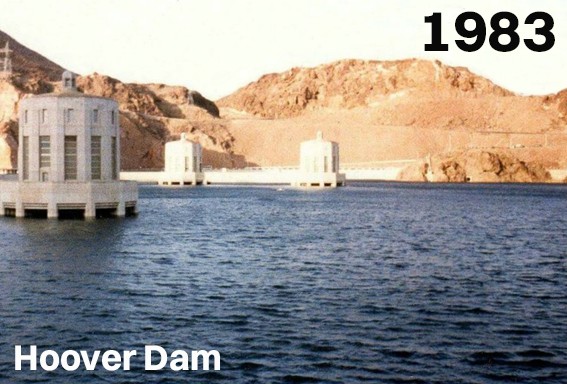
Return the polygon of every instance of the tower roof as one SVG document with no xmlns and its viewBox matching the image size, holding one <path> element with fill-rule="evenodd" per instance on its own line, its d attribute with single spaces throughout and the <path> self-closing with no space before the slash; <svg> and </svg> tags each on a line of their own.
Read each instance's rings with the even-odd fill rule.
<svg viewBox="0 0 567 384">
<path fill-rule="evenodd" d="M 323 132 L 321 131 L 317 131 L 316 138 L 311 140 L 303 141 L 302 144 L 306 143 L 304 144 L 312 143 L 308 145 L 313 145 L 316 143 L 326 143 L 337 144 L 336 142 L 329 140 L 324 139 L 323 136 Z"/>
<path fill-rule="evenodd" d="M 77 90 L 76 87 L 76 75 L 72 72 L 67 70 L 63 72 L 62 77 L 62 84 L 63 90 Z"/>
<path fill-rule="evenodd" d="M 62 81 L 61 88 L 59 92 L 48 93 L 35 95 L 26 96 L 24 99 L 31 98 L 63 98 L 67 97 L 72 98 L 93 98 L 107 100 L 112 100 L 116 102 L 114 99 L 105 97 L 85 94 L 77 89 L 76 82 L 76 74 L 67 70 L 63 72 L 61 77 Z"/>
</svg>

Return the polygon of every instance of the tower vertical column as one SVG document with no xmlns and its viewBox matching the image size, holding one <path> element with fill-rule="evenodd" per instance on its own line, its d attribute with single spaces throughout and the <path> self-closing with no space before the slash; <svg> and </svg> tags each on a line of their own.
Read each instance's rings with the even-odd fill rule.
<svg viewBox="0 0 567 384">
<path fill-rule="evenodd" d="M 50 202 L 49 200 L 47 211 L 47 217 L 50 218 L 58 218 L 58 213 L 57 204 L 55 200 L 53 199 L 52 198 Z"/>
</svg>

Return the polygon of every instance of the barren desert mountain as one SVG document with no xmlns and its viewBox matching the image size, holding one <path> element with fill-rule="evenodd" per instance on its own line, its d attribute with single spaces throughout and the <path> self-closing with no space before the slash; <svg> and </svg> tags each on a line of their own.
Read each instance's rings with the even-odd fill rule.
<svg viewBox="0 0 567 384">
<path fill-rule="evenodd" d="M 216 167 L 270 166 L 297 165 L 300 142 L 314 137 L 317 131 L 322 131 L 325 137 L 340 143 L 341 163 L 344 168 L 380 167 L 385 162 L 411 160 L 415 164 L 404 172 L 408 179 L 419 177 L 425 159 L 431 155 L 440 164 L 451 161 L 466 171 L 464 178 L 477 179 L 476 168 L 483 180 L 503 181 L 547 179 L 538 167 L 567 169 L 567 90 L 545 96 L 523 96 L 505 89 L 463 67 L 451 67 L 436 61 L 409 59 L 396 61 L 343 60 L 310 68 L 294 68 L 282 73 L 266 75 L 216 102 L 208 100 L 198 92 L 184 87 L 159 84 L 128 84 L 98 73 L 78 77 L 78 86 L 84 93 L 115 98 L 120 104 L 122 135 L 122 164 L 124 169 L 154 169 L 163 167 L 163 144 L 185 131 L 189 138 L 200 142 L 204 148 L 204 165 Z M 0 168 L 15 168 L 17 143 L 17 108 L 19 100 L 27 95 L 57 90 L 62 68 L 0 32 L 0 48 L 8 38 L 13 52 L 14 74 L 0 81 Z M 472 161 L 485 153 L 496 156 L 503 165 L 503 170 L 488 175 L 482 161 Z M 447 181 L 462 180 L 460 171 L 453 176 L 448 165 Z"/>
<path fill-rule="evenodd" d="M 219 167 L 230 167 L 240 165 L 239 158 L 232 151 L 233 138 L 226 128 L 224 122 L 218 118 L 219 111 L 214 102 L 207 99 L 198 92 L 184 87 L 159 84 L 125 84 L 116 79 L 95 73 L 87 76 L 80 76 L 77 81 L 79 89 L 88 94 L 114 98 L 119 102 L 122 131 L 122 164 L 125 169 L 156 168 L 163 166 L 163 146 L 164 142 L 178 137 L 181 132 L 187 132 L 189 138 L 200 141 L 204 148 L 204 158 L 209 164 Z M 12 168 L 16 167 L 17 141 L 17 108 L 19 100 L 29 94 L 38 94 L 55 91 L 60 87 L 59 80 L 64 69 L 46 58 L 23 46 L 4 33 L 0 31 L 0 48 L 8 41 L 12 50 L 13 72 L 11 76 L 0 78 L 0 168 Z"/>
<path fill-rule="evenodd" d="M 464 182 L 479 182 L 486 183 L 507 182 L 530 183 L 551 181 L 551 176 L 543 166 L 536 164 L 529 164 L 519 160 L 505 153 L 498 153 L 482 150 L 468 150 L 455 153 L 442 153 L 408 166 L 401 172 L 398 179 L 404 181 Z"/>
<path fill-rule="evenodd" d="M 355 167 L 374 166 L 381 161 L 405 159 L 421 159 L 428 155 L 475 149 L 504 153 L 527 163 L 534 162 L 550 168 L 567 168 L 567 91 L 547 96 L 522 96 L 502 88 L 462 67 L 449 67 L 439 62 L 412 59 L 399 61 L 374 61 L 346 60 L 309 68 L 295 68 L 283 73 L 266 75 L 216 102 L 221 108 L 221 115 L 230 120 L 229 128 L 235 139 L 235 152 L 244 154 L 249 162 L 265 165 L 297 164 L 297 156 L 294 150 L 301 141 L 313 136 L 317 130 L 322 130 L 328 138 L 341 143 L 341 164 Z M 283 147 L 267 149 L 269 142 L 286 143 Z"/>
<path fill-rule="evenodd" d="M 219 110 L 213 102 L 205 98 L 199 93 L 180 86 L 168 86 L 161 84 L 125 84 L 116 79 L 95 73 L 93 75 L 80 78 L 78 82 L 79 89 L 89 94 L 112 98 L 118 101 L 122 108 L 127 111 L 158 116 L 185 119 L 195 114 L 193 107 L 198 107 L 214 117 L 219 117 Z"/>
<path fill-rule="evenodd" d="M 107 76 L 96 74 L 79 77 L 77 81 L 78 89 L 88 94 L 113 98 L 119 102 L 121 115 L 122 137 L 123 169 L 158 168 L 163 166 L 163 151 L 165 142 L 176 138 L 183 132 L 188 133 L 188 138 L 198 141 L 203 145 L 205 161 L 216 167 L 230 167 L 239 165 L 231 149 L 233 139 L 222 120 L 218 118 L 219 111 L 215 104 L 195 91 L 191 91 L 184 87 L 159 84 L 126 84 Z"/>
<path fill-rule="evenodd" d="M 282 118 L 298 116 L 305 111 L 324 108 L 343 109 L 358 107 L 372 107 L 383 103 L 386 98 L 406 98 L 411 95 L 419 96 L 443 93 L 450 97 L 508 96 L 513 94 L 481 77 L 475 75 L 465 68 L 457 68 L 446 66 L 437 61 L 429 61 L 410 59 L 397 61 L 379 61 L 345 60 L 310 68 L 294 68 L 284 73 L 264 75 L 257 81 L 218 101 L 219 105 L 241 110 L 253 115 L 269 118 Z"/>
<path fill-rule="evenodd" d="M 468 129 L 475 131 L 512 131 L 540 132 L 564 128 L 567 123 L 567 90 L 546 97 L 520 96 L 500 87 L 462 67 L 449 67 L 439 62 L 412 59 L 399 61 L 374 61 L 346 60 L 311 68 L 296 68 L 284 73 L 266 75 L 217 102 L 220 107 L 244 112 L 249 115 L 270 119 L 292 118 L 319 111 L 332 112 L 358 109 L 373 116 L 372 123 L 377 125 L 412 126 L 425 128 Z"/>
<path fill-rule="evenodd" d="M 3 48 L 7 42 L 11 51 L 12 63 L 14 71 L 19 76 L 15 79 L 23 86 L 27 86 L 30 90 L 38 92 L 49 92 L 49 82 L 56 81 L 61 77 L 61 73 L 65 70 L 62 67 L 36 52 L 24 46 L 10 36 L 0 30 L 0 48 Z"/>
<path fill-rule="evenodd" d="M 0 31 L 0 48 L 4 48 L 7 43 L 11 53 L 13 75 L 8 78 L 0 77 L 0 168 L 13 168 L 16 164 L 18 126 L 17 121 L 17 106 L 20 99 L 27 93 L 40 93 L 49 92 L 53 89 L 51 82 L 60 77 L 64 69 L 48 59 L 24 46 L 4 32 Z"/>
</svg>

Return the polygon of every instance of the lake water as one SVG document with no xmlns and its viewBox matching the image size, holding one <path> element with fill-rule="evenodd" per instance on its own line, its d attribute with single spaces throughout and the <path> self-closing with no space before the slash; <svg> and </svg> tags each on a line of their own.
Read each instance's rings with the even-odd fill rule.
<svg viewBox="0 0 567 384">
<path fill-rule="evenodd" d="M 304 191 L 273 187 L 223 187 L 167 188 L 141 186 L 138 218 L 76 221 L 0 218 L 0 382 L 5 383 L 204 383 L 421 383 L 567 382 L 567 185 L 438 185 L 363 183 L 326 191 Z M 123 371 L 14 371 L 14 344 L 37 345 L 40 350 L 86 349 L 143 350 L 143 345 L 156 344 L 169 350 L 217 349 L 222 355 L 221 371 L 143 371 L 143 359 L 132 359 L 133 371 Z"/>
</svg>

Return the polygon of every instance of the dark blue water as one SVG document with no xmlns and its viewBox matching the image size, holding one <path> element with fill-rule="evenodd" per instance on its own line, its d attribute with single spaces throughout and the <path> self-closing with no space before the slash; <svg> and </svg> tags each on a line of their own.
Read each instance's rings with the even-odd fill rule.
<svg viewBox="0 0 567 384">
<path fill-rule="evenodd" d="M 0 218 L 0 383 L 49 383 L 391 383 L 397 382 L 488 383 L 506 382 L 567 383 L 567 186 L 518 186 L 355 184 L 341 189 L 313 192 L 267 187 L 213 187 L 172 189 L 147 186 L 140 188 L 139 217 L 121 220 L 75 221 Z M 222 354 L 221 372 L 143 371 L 143 359 L 132 359 L 133 371 L 126 371 L 14 371 L 14 344 L 35 345 L 56 350 L 135 349 L 141 352 L 145 344 L 157 344 L 169 350 L 217 349 Z"/>
</svg>

